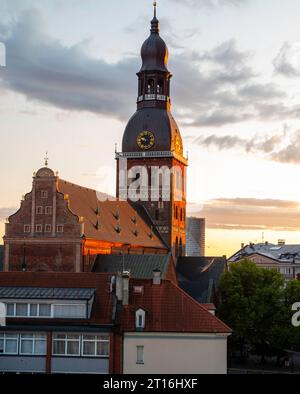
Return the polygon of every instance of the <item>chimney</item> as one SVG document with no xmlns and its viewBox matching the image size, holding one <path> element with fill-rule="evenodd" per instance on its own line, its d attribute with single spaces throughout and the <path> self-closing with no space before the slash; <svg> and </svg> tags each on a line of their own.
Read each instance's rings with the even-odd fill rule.
<svg viewBox="0 0 300 394">
<path fill-rule="evenodd" d="M 244 249 L 245 245 L 244 243 L 241 243 L 241 249 Z"/>
<path fill-rule="evenodd" d="M 124 306 L 129 304 L 129 286 L 130 272 L 126 271 L 123 271 L 122 276 L 122 305 L 124 305 Z"/>
<path fill-rule="evenodd" d="M 116 278 L 115 287 L 115 289 L 117 301 L 122 301 L 122 305 L 128 305 L 129 303 L 129 286 L 130 272 L 126 271 L 124 271 L 121 273 L 119 272 Z"/>
<path fill-rule="evenodd" d="M 153 285 L 160 285 L 161 283 L 161 279 L 162 273 L 161 275 L 161 270 L 157 269 L 154 269 L 153 272 Z"/>
<path fill-rule="evenodd" d="M 278 246 L 285 246 L 286 242 L 284 239 L 279 239 L 278 242 Z"/>
</svg>

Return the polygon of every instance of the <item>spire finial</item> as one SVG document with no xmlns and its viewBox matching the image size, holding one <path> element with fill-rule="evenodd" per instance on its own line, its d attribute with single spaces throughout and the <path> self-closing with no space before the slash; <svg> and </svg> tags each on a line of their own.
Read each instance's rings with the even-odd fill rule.
<svg viewBox="0 0 300 394">
<path fill-rule="evenodd" d="M 154 34 L 159 34 L 159 22 L 157 18 L 157 2 L 156 0 L 153 2 L 154 10 L 154 16 L 151 22 L 151 33 Z"/>
<path fill-rule="evenodd" d="M 45 166 L 48 167 L 48 163 L 49 159 L 48 155 L 48 151 L 46 151 L 46 155 L 44 159 L 45 161 Z"/>
</svg>

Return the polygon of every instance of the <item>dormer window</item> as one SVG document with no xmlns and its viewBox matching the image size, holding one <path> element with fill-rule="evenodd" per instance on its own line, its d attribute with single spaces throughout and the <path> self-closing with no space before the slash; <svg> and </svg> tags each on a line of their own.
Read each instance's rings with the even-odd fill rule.
<svg viewBox="0 0 300 394">
<path fill-rule="evenodd" d="M 138 309 L 136 312 L 136 330 L 144 330 L 145 326 L 145 311 L 141 309 Z"/>
</svg>

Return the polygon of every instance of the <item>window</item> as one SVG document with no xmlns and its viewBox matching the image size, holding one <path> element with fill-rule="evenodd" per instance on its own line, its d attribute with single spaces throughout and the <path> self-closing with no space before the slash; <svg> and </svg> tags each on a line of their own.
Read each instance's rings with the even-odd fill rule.
<svg viewBox="0 0 300 394">
<path fill-rule="evenodd" d="M 138 309 L 136 312 L 136 329 L 139 330 L 144 329 L 145 327 L 145 311 L 141 309 Z"/>
<path fill-rule="evenodd" d="M 17 303 L 16 306 L 16 316 L 23 317 L 27 317 L 28 315 L 28 304 L 21 303 Z"/>
<path fill-rule="evenodd" d="M 36 214 L 40 215 L 43 214 L 43 207 L 41 206 L 37 206 L 36 209 Z"/>
<path fill-rule="evenodd" d="M 86 303 L 76 304 L 72 304 L 36 303 L 32 302 L 28 303 L 18 303 L 6 303 L 6 315 L 9 317 L 16 317 L 55 318 L 85 319 L 86 319 L 87 315 L 87 308 Z"/>
<path fill-rule="evenodd" d="M 164 207 L 164 202 L 158 202 L 158 207 L 159 209 L 163 209 Z"/>
<path fill-rule="evenodd" d="M 46 335 L 44 334 L 35 334 L 27 333 L 25 334 L 21 334 L 20 337 L 20 354 L 25 355 L 32 355 L 30 354 L 39 355 L 45 355 L 46 353 Z"/>
<path fill-rule="evenodd" d="M 37 233 L 41 233 L 42 231 L 42 225 L 38 224 L 36 226 L 36 231 Z"/>
<path fill-rule="evenodd" d="M 63 225 L 57 225 L 57 232 L 59 233 L 63 233 L 64 229 Z"/>
<path fill-rule="evenodd" d="M 54 305 L 54 312 L 53 314 L 55 318 L 86 318 L 86 309 L 87 309 L 85 304 L 77 304 L 71 305 L 73 304 L 67 304 L 63 305 L 57 304 L 58 305 Z"/>
<path fill-rule="evenodd" d="M 24 232 L 26 233 L 30 233 L 31 230 L 31 226 L 27 224 L 28 225 L 24 225 Z"/>
<path fill-rule="evenodd" d="M 48 198 L 48 191 L 42 190 L 41 193 L 41 198 L 45 199 Z"/>
<path fill-rule="evenodd" d="M 79 356 L 80 354 L 80 335 L 74 334 L 55 334 L 53 337 L 53 355 L 58 355 Z"/>
<path fill-rule="evenodd" d="M 160 220 L 160 213 L 158 209 L 156 209 L 155 212 L 155 220 L 158 221 Z"/>
<path fill-rule="evenodd" d="M 39 317 L 51 317 L 51 305 L 49 304 L 39 304 Z"/>
<path fill-rule="evenodd" d="M 45 232 L 46 232 L 50 233 L 52 229 L 52 228 L 51 224 L 46 224 L 45 227 Z"/>
<path fill-rule="evenodd" d="M 83 335 L 82 338 L 82 356 L 101 357 L 105 357 L 109 356 L 109 337 L 107 336 L 91 335 Z"/>
<path fill-rule="evenodd" d="M 15 304 L 11 303 L 9 304 L 7 304 L 6 307 L 6 312 L 7 316 L 15 316 Z"/>
<path fill-rule="evenodd" d="M 48 215 L 52 215 L 52 207 L 50 206 L 46 206 L 45 209 L 45 214 Z"/>
<path fill-rule="evenodd" d="M 139 364 L 144 364 L 144 346 L 137 346 L 137 359 L 136 363 Z"/>
<path fill-rule="evenodd" d="M 38 315 L 38 304 L 30 304 L 30 309 L 29 316 L 32 317 L 37 317 Z"/>
<path fill-rule="evenodd" d="M 9 333 L 11 334 L 5 333 L 0 333 L 0 353 L 7 354 L 18 354 L 18 335 L 14 333 Z"/>
</svg>

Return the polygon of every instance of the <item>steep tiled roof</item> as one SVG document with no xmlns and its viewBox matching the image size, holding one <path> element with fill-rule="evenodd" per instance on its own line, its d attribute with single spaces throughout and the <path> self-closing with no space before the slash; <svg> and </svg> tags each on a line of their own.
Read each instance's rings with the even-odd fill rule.
<svg viewBox="0 0 300 394">
<path fill-rule="evenodd" d="M 87 289 L 96 289 L 96 293 L 91 316 L 89 323 L 98 324 L 112 324 L 112 297 L 109 291 L 110 285 L 110 275 L 94 273 L 57 273 L 35 272 L 0 272 L 0 287 L 12 287 L 57 288 L 72 289 L 76 288 Z"/>
<path fill-rule="evenodd" d="M 69 209 L 79 217 L 83 218 L 84 226 L 84 235 L 88 238 L 110 242 L 156 248 L 166 248 L 156 234 L 151 231 L 151 229 L 127 201 L 99 201 L 100 195 L 103 196 L 94 190 L 79 186 L 60 179 L 58 181 L 58 190 L 66 196 L 69 200 Z"/>
<path fill-rule="evenodd" d="M 207 303 L 214 302 L 214 291 L 218 284 L 221 275 L 226 269 L 226 258 L 210 257 L 181 257 L 178 261 L 176 269 L 177 270 L 178 280 L 180 287 L 196 300 L 201 303 Z"/>
<path fill-rule="evenodd" d="M 156 254 L 154 255 L 98 255 L 94 265 L 93 272 L 101 272 L 116 273 L 124 271 L 130 271 L 133 278 L 147 279 L 147 278 L 151 279 L 153 276 L 153 269 L 158 269 L 162 272 L 162 277 L 165 278 L 168 270 L 169 264 L 171 264 L 171 255 L 164 255 Z"/>
<path fill-rule="evenodd" d="M 143 295 L 136 295 L 131 291 L 129 306 L 123 308 L 120 318 L 124 331 L 131 332 L 135 332 L 135 311 L 141 308 L 145 310 L 146 314 L 146 319 L 145 332 L 171 332 L 200 333 L 231 333 L 230 328 L 216 317 L 211 314 L 206 308 L 202 306 L 172 282 L 167 280 L 163 280 L 160 285 L 154 285 L 151 280 L 142 280 L 135 279 L 131 281 L 131 290 L 133 286 L 144 286 Z"/>
</svg>

